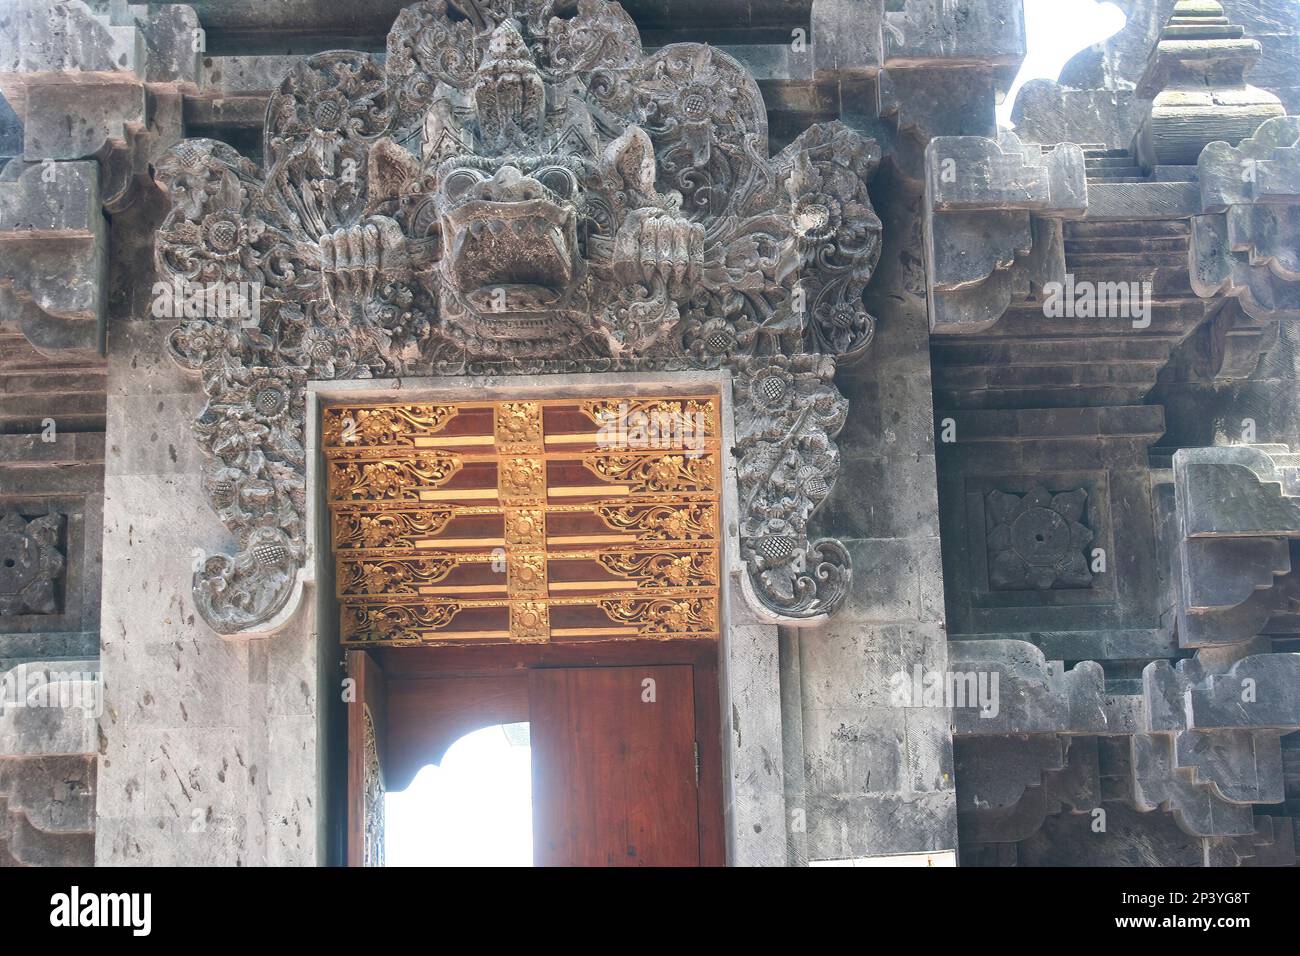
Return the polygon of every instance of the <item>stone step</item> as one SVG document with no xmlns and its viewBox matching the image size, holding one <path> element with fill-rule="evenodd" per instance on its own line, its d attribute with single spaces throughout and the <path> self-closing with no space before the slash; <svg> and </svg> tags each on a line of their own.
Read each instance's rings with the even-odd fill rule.
<svg viewBox="0 0 1300 956">
<path fill-rule="evenodd" d="M 1110 251 L 1066 252 L 1067 269 L 1073 268 L 1112 267 L 1119 269 L 1186 268 L 1188 263 L 1186 250 L 1150 250 L 1142 252 Z"/>
<path fill-rule="evenodd" d="M 1142 183 L 1151 182 L 1150 178 L 1144 175 L 1137 174 L 1133 175 L 1124 175 L 1088 177 L 1089 182 L 1117 184 L 1136 183 Z"/>
<path fill-rule="evenodd" d="M 1096 237 L 1068 239 L 1063 243 L 1067 256 L 1073 253 L 1112 252 L 1143 253 L 1157 250 L 1176 251 L 1185 256 L 1189 247 L 1189 240 L 1187 236 L 1161 236 L 1143 238 L 1121 237 Z"/>
<path fill-rule="evenodd" d="M 0 391 L 0 433 L 39 433 L 47 419 L 53 419 L 61 431 L 103 431 L 105 427 L 106 395 L 102 392 L 10 394 Z"/>
<path fill-rule="evenodd" d="M 1126 153 L 1119 156 L 1108 156 L 1087 155 L 1085 159 L 1085 165 L 1087 169 L 1118 168 L 1138 168 L 1131 157 Z"/>
<path fill-rule="evenodd" d="M 1064 239 L 1071 240 L 1086 238 L 1134 238 L 1180 236 L 1185 238 L 1190 235 L 1187 223 L 1181 220 L 1148 220 L 1135 222 L 1101 221 L 1066 221 L 1064 231 Z"/>
</svg>

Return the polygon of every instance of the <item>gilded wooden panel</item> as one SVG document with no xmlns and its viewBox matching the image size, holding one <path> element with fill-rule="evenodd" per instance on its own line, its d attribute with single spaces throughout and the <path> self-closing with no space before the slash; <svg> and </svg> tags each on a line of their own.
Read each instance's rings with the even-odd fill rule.
<svg viewBox="0 0 1300 956">
<path fill-rule="evenodd" d="M 717 397 L 689 397 L 327 406 L 323 413 L 324 452 L 343 644 L 351 646 L 649 639 L 717 638 L 719 629 L 721 472 Z"/>
</svg>

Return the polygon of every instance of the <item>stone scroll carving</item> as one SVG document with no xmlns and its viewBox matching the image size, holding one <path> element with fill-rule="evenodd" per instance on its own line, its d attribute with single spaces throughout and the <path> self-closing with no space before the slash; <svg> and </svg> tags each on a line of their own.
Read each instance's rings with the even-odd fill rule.
<svg viewBox="0 0 1300 956">
<path fill-rule="evenodd" d="M 838 542 L 807 543 L 807 518 L 824 499 L 838 467 L 833 437 L 844 419 L 844 402 L 830 381 L 836 364 L 862 356 L 875 332 L 861 297 L 880 256 L 881 230 L 865 185 L 879 163 L 878 145 L 837 122 L 814 125 L 774 158 L 768 158 L 765 107 L 754 79 L 730 56 L 702 44 L 680 42 L 645 56 L 635 24 L 618 4 L 596 0 L 435 0 L 404 9 L 391 30 L 384 64 L 364 53 L 330 52 L 305 58 L 282 82 L 267 107 L 264 171 L 221 142 L 198 139 L 179 142 L 155 168 L 172 204 L 155 242 L 160 278 L 186 295 L 184 319 L 169 339 L 176 360 L 202 375 L 208 403 L 194 429 L 210 461 L 206 493 L 239 545 L 237 555 L 211 557 L 195 576 L 195 600 L 205 620 L 221 633 L 251 632 L 285 608 L 304 557 L 305 472 L 304 417 L 306 381 L 438 374 L 731 367 L 737 371 L 742 547 L 760 601 L 791 618 L 827 613 L 842 600 L 849 575 L 848 556 Z M 254 289 L 236 309 L 194 306 L 193 287 Z"/>
</svg>

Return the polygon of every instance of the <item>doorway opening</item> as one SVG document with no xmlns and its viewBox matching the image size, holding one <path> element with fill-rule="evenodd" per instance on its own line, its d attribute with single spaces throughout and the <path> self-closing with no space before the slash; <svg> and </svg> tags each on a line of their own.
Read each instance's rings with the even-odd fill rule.
<svg viewBox="0 0 1300 956">
<path fill-rule="evenodd" d="M 722 811 L 722 758 L 715 642 L 618 641 L 512 647 L 380 648 L 348 651 L 349 674 L 358 691 L 349 707 L 349 864 L 359 865 L 721 866 L 725 858 Z"/>
<path fill-rule="evenodd" d="M 695 390 L 679 394 L 552 397 L 326 404 L 321 411 L 322 454 L 341 642 L 346 650 L 351 699 L 348 710 L 347 860 L 355 866 L 385 863 L 387 794 L 405 793 L 424 766 L 438 765 L 464 735 L 489 726 L 529 725 L 532 859 L 536 865 L 693 866 L 723 863 L 720 729 L 717 649 L 722 627 L 722 397 Z"/>
<path fill-rule="evenodd" d="M 529 866 L 533 865 L 531 782 L 531 753 L 528 722 L 491 725 L 468 733 L 451 745 L 439 764 L 424 765 L 406 790 L 386 793 L 384 805 L 385 866 Z"/>
</svg>

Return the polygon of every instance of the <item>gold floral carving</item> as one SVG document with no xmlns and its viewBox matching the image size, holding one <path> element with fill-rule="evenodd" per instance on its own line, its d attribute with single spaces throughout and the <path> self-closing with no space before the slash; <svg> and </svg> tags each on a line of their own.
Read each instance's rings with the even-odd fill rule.
<svg viewBox="0 0 1300 956">
<path fill-rule="evenodd" d="M 343 560 L 339 562 L 339 590 L 342 595 L 418 594 L 420 587 L 434 584 L 445 579 L 460 562 L 454 557 L 435 558 L 359 560 Z"/>
<path fill-rule="evenodd" d="M 519 450 L 519 446 L 541 448 L 543 441 L 543 425 L 541 405 L 536 402 L 501 402 L 496 407 L 494 417 L 495 440 L 498 446 L 504 450 Z"/>
<path fill-rule="evenodd" d="M 601 553 L 598 558 L 601 565 L 617 576 L 636 579 L 640 588 L 680 588 L 714 586 L 718 584 L 717 556 L 714 552 L 699 550 L 681 553 L 625 551 Z"/>
<path fill-rule="evenodd" d="M 716 440 L 719 434 L 715 403 L 710 400 L 673 400 L 661 399 L 639 400 L 617 399 L 586 400 L 582 404 L 582 412 L 601 428 L 601 434 L 623 440 L 614 442 L 615 446 L 697 449 L 707 442 Z"/>
<path fill-rule="evenodd" d="M 518 597 L 543 598 L 547 597 L 547 560 L 545 552 L 516 552 L 509 554 L 507 564 L 507 587 L 509 597 L 513 599 Z"/>
<path fill-rule="evenodd" d="M 549 610 L 546 602 L 534 601 L 521 601 L 510 604 L 510 636 L 512 641 L 532 643 L 546 643 L 550 635 Z"/>
<path fill-rule="evenodd" d="M 588 455 L 584 459 L 584 465 L 594 474 L 607 481 L 631 484 L 634 493 L 671 493 L 711 491 L 715 489 L 716 459 L 712 453 L 696 454 L 645 455 L 629 454 Z"/>
<path fill-rule="evenodd" d="M 655 640 L 717 638 L 721 576 L 717 400 L 636 398 L 515 401 L 432 405 L 330 406 L 323 423 L 325 453 L 343 644 L 351 646 L 404 646 L 471 641 L 543 643 L 553 640 L 642 638 Z M 699 449 L 657 450 L 640 445 L 636 428 L 654 419 L 665 433 L 707 439 Z M 558 434 L 546 434 L 552 407 Z M 593 423 L 587 431 L 573 427 L 584 416 Z M 461 423 L 449 431 L 445 425 L 458 415 Z"/>
<path fill-rule="evenodd" d="M 502 501 L 525 501 L 545 498 L 546 492 L 546 469 L 545 462 L 535 458 L 516 457 L 502 459 L 499 464 L 498 485 Z"/>
<path fill-rule="evenodd" d="M 651 637 L 674 635 L 711 634 L 717 630 L 717 600 L 709 597 L 653 598 L 648 599 L 624 597 L 600 600 L 600 606 L 612 620 L 636 626 L 639 634 Z"/>
<path fill-rule="evenodd" d="M 335 547 L 341 549 L 367 549 L 412 548 L 416 539 L 431 537 L 442 532 L 454 515 L 452 508 L 434 508 L 418 511 L 352 512 L 337 512 L 334 533 Z"/>
<path fill-rule="evenodd" d="M 507 547 L 541 547 L 545 545 L 546 525 L 546 512 L 538 507 L 527 509 L 506 509 L 504 516 L 504 539 Z"/>
<path fill-rule="evenodd" d="M 323 413 L 322 437 L 324 446 L 337 448 L 394 446 L 398 445 L 411 446 L 416 436 L 441 432 L 459 411 L 455 405 L 405 405 L 351 408 L 329 407 Z"/>
<path fill-rule="evenodd" d="M 345 643 L 358 644 L 374 643 L 396 646 L 412 646 L 422 643 L 420 632 L 437 630 L 447 626 L 462 608 L 456 602 L 426 602 L 424 603 L 369 605 L 361 604 L 344 604 L 342 611 L 342 637 Z"/>
<path fill-rule="evenodd" d="M 420 488 L 435 488 L 446 484 L 463 466 L 459 456 L 443 452 L 424 452 L 412 459 L 388 459 L 373 461 L 336 460 L 329 462 L 330 489 L 333 500 L 369 500 L 418 499 Z"/>
<path fill-rule="evenodd" d="M 595 507 L 595 513 L 606 526 L 613 530 L 628 531 L 648 539 L 689 540 L 713 537 L 717 534 L 716 505 L 690 503 L 685 505 L 667 504 L 637 505 L 622 505 L 602 504 Z"/>
</svg>

